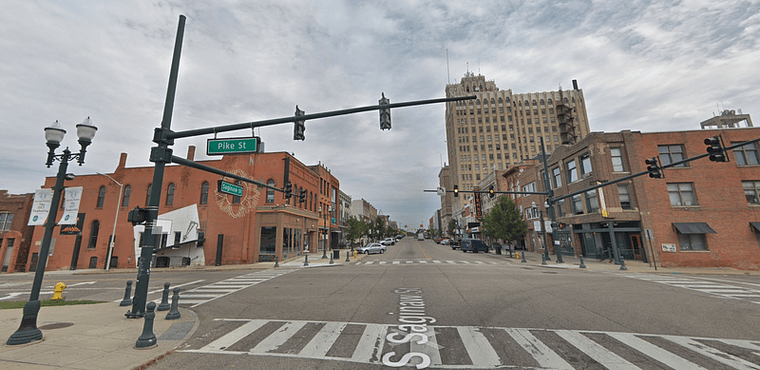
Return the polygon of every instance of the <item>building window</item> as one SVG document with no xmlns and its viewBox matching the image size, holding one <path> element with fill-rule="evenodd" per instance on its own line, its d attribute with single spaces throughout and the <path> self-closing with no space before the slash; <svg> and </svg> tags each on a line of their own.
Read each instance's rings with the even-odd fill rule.
<svg viewBox="0 0 760 370">
<path fill-rule="evenodd" d="M 104 204 L 104 200 L 106 192 L 106 188 L 105 186 L 101 186 L 99 190 L 97 202 L 96 207 L 98 208 L 102 208 Z"/>
<path fill-rule="evenodd" d="M 88 249 L 94 249 L 96 248 L 99 231 L 99 227 L 100 225 L 98 220 L 96 220 L 92 222 L 91 226 L 90 235 L 88 243 Z"/>
<path fill-rule="evenodd" d="M 692 183 L 668 183 L 667 186 L 671 204 L 673 206 L 693 206 L 698 205 L 695 195 Z"/>
<path fill-rule="evenodd" d="M 750 204 L 760 204 L 760 181 L 743 181 L 742 183 L 747 201 Z M 0 214 L 0 226 L 1 224 L 2 216 Z"/>
<path fill-rule="evenodd" d="M 614 172 L 624 172 L 625 170 L 623 163 L 622 152 L 621 148 L 611 148 L 610 151 L 612 164 L 612 168 Z"/>
<path fill-rule="evenodd" d="M 600 207 L 599 202 L 598 194 L 596 189 L 592 190 L 590 190 L 585 193 L 586 197 L 586 201 L 587 205 L 588 213 L 593 213 L 598 212 Z"/>
<path fill-rule="evenodd" d="M 122 202 L 122 207 L 128 207 L 131 195 L 131 185 L 126 185 L 124 189 L 124 192 Z"/>
<path fill-rule="evenodd" d="M 708 250 L 706 242 L 705 234 L 684 234 L 677 232 L 678 238 L 679 247 L 681 251 L 704 251 Z"/>
<path fill-rule="evenodd" d="M 617 185 L 619 196 L 620 203 L 622 209 L 633 209 L 632 200 L 631 202 L 630 186 L 626 184 L 619 184 Z"/>
<path fill-rule="evenodd" d="M 659 145 L 658 149 L 661 165 L 667 165 L 681 161 L 685 159 L 684 150 L 683 145 Z M 686 163 L 684 163 L 673 167 L 688 167 Z"/>
<path fill-rule="evenodd" d="M 581 174 L 584 178 L 592 174 L 592 167 L 590 157 L 591 156 L 587 153 L 580 157 L 581 169 Z"/>
<path fill-rule="evenodd" d="M 208 203 L 209 183 L 204 181 L 202 184 L 201 189 L 200 200 L 200 204 L 206 204 Z"/>
<path fill-rule="evenodd" d="M 0 213 L 0 231 L 8 231 L 10 230 L 14 215 L 13 213 Z"/>
<path fill-rule="evenodd" d="M 738 165 L 756 165 L 760 164 L 758 157 L 758 152 L 757 148 L 756 143 L 752 143 L 733 149 L 734 154 L 736 161 Z M 731 142 L 732 145 L 739 144 L 737 143 Z"/>
<path fill-rule="evenodd" d="M 567 169 L 568 182 L 571 183 L 579 180 L 578 175 L 575 159 L 570 161 L 566 163 Z"/>
<path fill-rule="evenodd" d="M 557 211 L 556 217 L 563 217 L 564 215 L 564 213 L 565 199 L 562 199 L 558 201 L 556 205 L 556 213 Z"/>
<path fill-rule="evenodd" d="M 574 195 L 572 198 L 573 204 L 573 213 L 576 214 L 583 214 L 582 196 L 579 193 L 578 195 Z"/>
<path fill-rule="evenodd" d="M 167 188 L 166 205 L 173 205 L 174 194 L 175 190 L 175 185 L 172 183 L 170 183 Z"/>
</svg>

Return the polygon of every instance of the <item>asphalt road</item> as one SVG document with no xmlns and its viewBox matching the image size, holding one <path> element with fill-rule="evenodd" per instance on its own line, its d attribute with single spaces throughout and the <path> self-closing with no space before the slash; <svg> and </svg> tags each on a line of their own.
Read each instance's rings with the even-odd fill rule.
<svg viewBox="0 0 760 370">
<path fill-rule="evenodd" d="M 383 254 L 365 256 L 360 262 L 336 266 L 283 271 L 277 276 L 238 272 L 240 285 L 255 278 L 256 284 L 194 306 L 202 324 L 187 344 L 150 367 L 157 369 L 197 369 L 218 368 L 273 369 L 372 369 L 396 367 L 476 369 L 480 368 L 657 369 L 675 368 L 694 369 L 760 369 L 760 305 L 751 299 L 738 299 L 720 295 L 715 287 L 753 289 L 759 282 L 747 277 L 718 277 L 714 282 L 698 276 L 678 276 L 679 280 L 659 281 L 646 275 L 634 276 L 576 269 L 553 269 L 524 265 L 493 254 L 455 252 L 448 247 L 406 238 Z"/>
</svg>

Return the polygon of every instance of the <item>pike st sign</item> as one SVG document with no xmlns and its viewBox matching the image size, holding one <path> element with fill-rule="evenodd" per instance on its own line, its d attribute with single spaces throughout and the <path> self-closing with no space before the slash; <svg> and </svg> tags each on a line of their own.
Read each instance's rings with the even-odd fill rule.
<svg viewBox="0 0 760 370">
<path fill-rule="evenodd" d="M 247 137 L 245 138 L 207 139 L 207 155 L 241 154 L 244 153 L 254 153 L 259 151 L 260 145 L 260 137 Z"/>
</svg>

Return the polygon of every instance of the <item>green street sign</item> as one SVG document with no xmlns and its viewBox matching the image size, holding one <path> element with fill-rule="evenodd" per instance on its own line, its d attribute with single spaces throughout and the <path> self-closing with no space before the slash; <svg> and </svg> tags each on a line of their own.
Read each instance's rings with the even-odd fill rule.
<svg viewBox="0 0 760 370">
<path fill-rule="evenodd" d="M 260 145 L 260 137 L 248 137 L 246 138 L 207 139 L 207 155 L 237 154 L 258 152 Z"/>
<path fill-rule="evenodd" d="M 237 196 L 242 198 L 243 192 L 243 188 L 242 186 L 218 180 L 218 191 L 222 193 Z"/>
</svg>

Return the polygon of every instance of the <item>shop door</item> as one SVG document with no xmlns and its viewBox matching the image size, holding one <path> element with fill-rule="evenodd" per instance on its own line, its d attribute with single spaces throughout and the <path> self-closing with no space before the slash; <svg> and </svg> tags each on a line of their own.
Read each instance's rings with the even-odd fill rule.
<svg viewBox="0 0 760 370">
<path fill-rule="evenodd" d="M 641 238 L 639 234 L 631 234 L 630 239 L 631 247 L 633 251 L 634 259 L 637 260 L 646 262 L 641 243 Z"/>
</svg>

